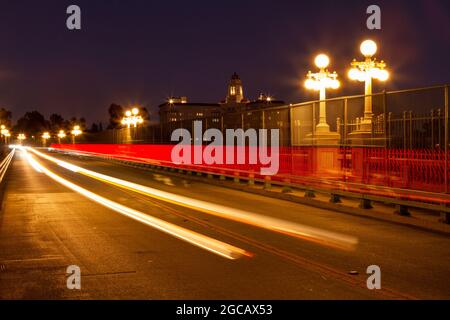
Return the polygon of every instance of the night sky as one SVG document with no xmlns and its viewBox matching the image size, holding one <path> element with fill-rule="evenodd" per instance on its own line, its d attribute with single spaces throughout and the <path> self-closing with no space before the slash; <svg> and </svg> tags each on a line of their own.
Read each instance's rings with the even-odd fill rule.
<svg viewBox="0 0 450 320">
<path fill-rule="evenodd" d="M 89 121 L 107 120 L 107 107 L 113 102 L 125 105 L 138 104 L 149 107 L 155 120 L 157 106 L 168 97 L 184 95 L 192 102 L 217 102 L 224 99 L 229 78 L 235 70 L 244 81 L 244 95 L 254 100 L 260 92 L 268 93 L 287 102 L 300 102 L 313 98 L 303 88 L 304 77 L 318 52 L 327 52 L 332 58 L 330 69 L 337 70 L 343 83 L 342 88 L 330 95 L 362 93 L 364 85 L 348 81 L 345 71 L 353 58 L 360 58 L 359 43 L 365 38 L 372 38 L 379 43 L 378 57 L 386 61 L 393 77 L 385 86 L 389 90 L 450 83 L 450 0 L 366 1 L 284 1 L 246 0 L 170 1 L 134 0 L 10 1 L 0 0 L 0 106 L 11 110 L 15 120 L 26 111 L 39 110 L 47 116 L 56 111 L 66 117 L 85 117 Z M 382 10 L 382 31 L 371 31 L 366 28 L 366 7 L 371 4 L 379 4 Z M 82 12 L 82 31 L 69 31 L 66 27 L 66 7 L 71 4 L 80 5 Z M 376 86 L 376 91 L 383 90 L 382 86 Z"/>
</svg>

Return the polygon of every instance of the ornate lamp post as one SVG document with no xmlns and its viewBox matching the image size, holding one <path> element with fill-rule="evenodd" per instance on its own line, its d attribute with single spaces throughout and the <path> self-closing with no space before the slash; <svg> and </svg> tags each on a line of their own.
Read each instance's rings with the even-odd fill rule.
<svg viewBox="0 0 450 320">
<path fill-rule="evenodd" d="M 122 120 L 122 125 L 127 126 L 129 129 L 132 125 L 133 126 L 136 128 L 138 124 L 142 124 L 143 123 L 143 119 L 139 114 L 139 110 L 138 108 L 134 108 L 131 110 L 126 111 L 125 116 Z"/>
<path fill-rule="evenodd" d="M 125 116 L 122 120 L 122 125 L 126 126 L 128 128 L 126 131 L 126 142 L 128 143 L 134 139 L 137 133 L 137 128 L 138 124 L 142 124 L 144 122 L 143 118 L 139 115 L 139 109 L 137 108 L 133 108 L 133 109 L 126 111 Z M 133 130 L 133 134 L 134 138 L 132 138 L 132 133 L 130 129 L 131 125 L 132 126 L 136 129 Z"/>
<path fill-rule="evenodd" d="M 75 144 L 75 139 L 77 136 L 82 134 L 82 130 L 81 132 L 80 127 L 79 125 L 75 125 L 73 128 L 72 132 L 71 130 L 72 138 L 72 143 Z"/>
<path fill-rule="evenodd" d="M 50 139 L 51 136 L 50 136 L 49 132 L 44 132 L 42 136 L 43 141 L 43 145 L 45 148 L 46 144 L 46 142 L 49 138 Z"/>
<path fill-rule="evenodd" d="M 23 139 L 24 141 L 26 138 L 25 134 L 21 133 L 17 136 L 17 138 L 19 141 L 22 146 Z"/>
<path fill-rule="evenodd" d="M 62 130 L 61 129 L 57 135 L 58 137 L 58 143 L 61 144 L 61 139 L 65 138 L 66 136 L 65 132 Z"/>
<path fill-rule="evenodd" d="M 340 83 L 337 79 L 338 76 L 336 72 L 331 73 L 326 69 L 330 61 L 327 55 L 323 54 L 319 54 L 315 59 L 315 65 L 319 68 L 319 72 L 315 73 L 309 71 L 307 75 L 307 79 L 305 82 L 305 87 L 310 90 L 319 91 L 320 95 L 320 103 L 319 118 L 319 122 L 316 127 L 316 133 L 329 133 L 330 131 L 329 126 L 326 120 L 326 89 L 337 89 L 340 87 Z"/>
<path fill-rule="evenodd" d="M 3 137 L 4 137 L 5 143 L 5 144 L 7 143 L 7 139 L 10 135 L 9 130 L 5 128 L 7 127 L 5 125 L 1 125 L 0 128 L 0 132 Z"/>
<path fill-rule="evenodd" d="M 8 143 L 8 141 L 11 135 L 9 131 L 10 130 L 6 130 L 5 134 L 4 135 L 5 139 L 5 143 Z"/>
<path fill-rule="evenodd" d="M 352 80 L 356 80 L 361 82 L 365 82 L 365 93 L 364 116 L 360 126 L 360 131 L 372 131 L 372 119 L 373 115 L 372 102 L 372 79 L 376 79 L 383 82 L 388 80 L 389 76 L 389 72 L 385 69 L 387 64 L 382 60 L 378 61 L 373 57 L 377 51 L 377 44 L 371 40 L 366 40 L 361 43 L 360 48 L 361 53 L 365 56 L 365 61 L 356 61 L 355 58 L 351 64 L 351 69 L 348 74 L 349 78 Z"/>
</svg>

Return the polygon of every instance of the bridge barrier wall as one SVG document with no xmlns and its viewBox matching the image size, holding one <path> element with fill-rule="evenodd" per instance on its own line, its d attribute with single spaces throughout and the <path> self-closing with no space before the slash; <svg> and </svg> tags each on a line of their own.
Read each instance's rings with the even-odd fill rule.
<svg viewBox="0 0 450 320">
<path fill-rule="evenodd" d="M 329 190 L 362 193 L 408 200 L 421 201 L 442 204 L 446 204 L 450 202 L 445 175 L 450 170 L 445 170 L 446 161 L 444 151 L 440 150 L 418 149 L 411 150 L 397 149 L 353 147 L 304 147 L 280 147 L 278 152 L 279 168 L 278 173 L 270 177 L 270 181 L 277 184 L 319 188 Z M 51 148 L 58 150 L 138 163 L 145 165 L 166 167 L 188 171 L 227 176 L 233 178 L 238 177 L 243 180 L 254 180 L 265 182 L 267 177 L 261 173 L 261 169 L 269 166 L 264 164 L 259 160 L 255 163 L 249 163 L 249 154 L 255 151 L 257 155 L 260 150 L 256 147 L 225 147 L 223 159 L 226 159 L 226 154 L 233 152 L 235 161 L 239 151 L 245 154 L 245 164 L 218 164 L 194 163 L 194 152 L 204 153 L 206 146 L 190 146 L 191 164 L 180 164 L 172 162 L 171 157 L 174 145 L 128 144 L 52 144 Z M 263 150 L 273 152 L 276 157 L 275 150 Z"/>
</svg>

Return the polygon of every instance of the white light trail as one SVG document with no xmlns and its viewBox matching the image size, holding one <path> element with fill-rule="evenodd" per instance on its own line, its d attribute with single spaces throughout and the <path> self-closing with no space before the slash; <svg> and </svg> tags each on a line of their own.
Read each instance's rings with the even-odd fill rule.
<svg viewBox="0 0 450 320">
<path fill-rule="evenodd" d="M 107 183 L 171 203 L 220 217 L 270 230 L 322 244 L 347 250 L 354 250 L 358 242 L 357 238 L 350 236 L 317 228 L 307 226 L 283 220 L 241 210 L 179 195 L 163 191 L 95 172 L 66 162 L 40 152 L 34 149 L 28 148 L 35 154 L 70 170 Z"/>
<path fill-rule="evenodd" d="M 49 170 L 33 158 L 31 154 L 26 154 L 26 158 L 32 167 L 36 170 L 45 174 L 54 180 L 80 194 L 106 207 L 133 219 L 180 239 L 211 252 L 228 259 L 234 260 L 244 256 L 252 256 L 249 252 L 239 248 L 184 228 L 178 226 L 148 215 L 107 199 L 85 189 L 63 178 Z M 30 148 L 31 151 L 36 152 Z"/>
</svg>

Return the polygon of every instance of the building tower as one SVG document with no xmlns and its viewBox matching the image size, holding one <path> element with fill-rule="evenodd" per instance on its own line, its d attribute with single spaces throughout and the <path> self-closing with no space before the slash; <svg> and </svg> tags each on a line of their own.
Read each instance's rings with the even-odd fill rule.
<svg viewBox="0 0 450 320">
<path fill-rule="evenodd" d="M 241 103 L 244 99 L 242 82 L 240 78 L 237 74 L 236 72 L 232 75 L 228 88 L 228 93 L 226 99 L 226 103 Z"/>
</svg>

